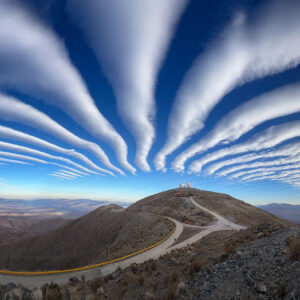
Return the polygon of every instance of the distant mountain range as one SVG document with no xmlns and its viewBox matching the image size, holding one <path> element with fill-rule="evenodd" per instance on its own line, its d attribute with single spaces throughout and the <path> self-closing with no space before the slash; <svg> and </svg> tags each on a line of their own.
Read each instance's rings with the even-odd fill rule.
<svg viewBox="0 0 300 300">
<path fill-rule="evenodd" d="M 111 204 L 111 201 L 98 201 L 82 199 L 78 200 L 58 199 L 23 200 L 7 199 L 0 199 L 0 246 L 6 244 L 25 238 L 33 237 L 50 231 L 58 228 L 82 216 L 87 214 L 101 206 Z M 124 207 L 128 207 L 129 203 L 118 202 L 118 204 Z"/>
<path fill-rule="evenodd" d="M 8 217 L 15 217 L 22 216 L 47 218 L 48 217 L 59 217 L 69 219 L 74 219 L 86 214 L 96 209 L 97 207 L 113 203 L 125 207 L 131 204 L 123 202 L 101 201 L 97 201 L 85 199 L 74 200 L 64 199 L 50 199 L 28 200 L 0 199 L 0 218 L 5 216 Z"/>
<path fill-rule="evenodd" d="M 288 220 L 295 223 L 300 224 L 300 205 L 294 205 L 283 203 L 271 203 L 273 204 L 263 205 L 259 205 L 258 207 L 274 215 Z"/>
</svg>

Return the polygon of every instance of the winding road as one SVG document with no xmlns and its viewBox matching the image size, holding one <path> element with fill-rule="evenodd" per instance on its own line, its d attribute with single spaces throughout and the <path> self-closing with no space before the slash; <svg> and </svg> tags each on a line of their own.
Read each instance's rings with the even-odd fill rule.
<svg viewBox="0 0 300 300">
<path fill-rule="evenodd" d="M 140 264 L 150 259 L 155 259 L 175 249 L 182 248 L 199 240 L 212 232 L 224 230 L 242 230 L 247 228 L 245 227 L 234 223 L 227 220 L 218 214 L 198 204 L 192 197 L 184 198 L 192 202 L 196 207 L 209 213 L 216 219 L 214 223 L 208 226 L 198 226 L 188 225 L 171 218 L 167 217 L 170 220 L 175 223 L 176 227 L 174 231 L 170 237 L 158 245 L 144 252 L 126 259 L 95 268 L 79 271 L 58 274 L 36 275 L 23 275 L 1 274 L 0 270 L 0 284 L 6 284 L 12 282 L 16 284 L 20 284 L 31 289 L 35 287 L 41 287 L 44 283 L 55 282 L 59 284 L 64 284 L 68 282 L 70 277 L 78 277 L 85 276 L 86 279 L 92 279 L 96 277 L 103 276 L 110 274 L 117 270 L 119 268 L 125 268 L 134 263 Z M 176 244 L 175 241 L 179 238 L 183 231 L 184 227 L 198 227 L 202 231 Z"/>
</svg>

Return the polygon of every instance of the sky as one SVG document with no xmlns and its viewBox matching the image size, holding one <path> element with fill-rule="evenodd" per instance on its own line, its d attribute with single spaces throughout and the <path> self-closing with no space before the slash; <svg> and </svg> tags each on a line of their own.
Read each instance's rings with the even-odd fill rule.
<svg viewBox="0 0 300 300">
<path fill-rule="evenodd" d="M 76 0 L 25 1 L 1 0 L 0 5 L 0 197 L 14 199 L 67 198 L 134 202 L 141 198 L 191 181 L 195 188 L 225 193 L 255 205 L 277 202 L 300 204 L 300 2 L 296 0 L 255 1 L 251 0 L 216 0 L 208 1 L 186 0 L 114 0 L 110 1 Z"/>
</svg>

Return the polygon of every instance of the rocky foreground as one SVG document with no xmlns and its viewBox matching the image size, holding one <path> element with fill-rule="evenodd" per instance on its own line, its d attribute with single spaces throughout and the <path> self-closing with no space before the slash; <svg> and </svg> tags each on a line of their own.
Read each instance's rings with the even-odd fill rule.
<svg viewBox="0 0 300 300">
<path fill-rule="evenodd" d="M 140 265 L 133 265 L 123 270 L 119 270 L 109 276 L 97 278 L 92 281 L 85 281 L 85 278 L 70 278 L 69 285 L 59 286 L 54 283 L 45 284 L 41 289 L 29 290 L 23 287 L 10 284 L 0 287 L 0 299 L 52 300 L 57 299 L 86 299 L 90 300 L 97 299 L 284 299 L 293 300 L 300 299 L 300 228 L 282 228 L 272 225 L 262 224 L 241 232 L 217 232 L 210 235 L 192 245 L 182 249 L 173 251 L 155 261 L 151 260 Z"/>
<path fill-rule="evenodd" d="M 300 299 L 300 249 L 298 243 L 298 249 L 289 250 L 289 243 L 293 243 L 294 237 L 300 238 L 300 231 L 288 229 L 277 233 L 267 238 L 263 238 L 245 246 L 239 247 L 222 262 L 216 264 L 209 269 L 201 271 L 189 282 L 187 287 L 189 298 L 194 299 Z M 295 251 L 292 253 L 288 252 Z"/>
</svg>

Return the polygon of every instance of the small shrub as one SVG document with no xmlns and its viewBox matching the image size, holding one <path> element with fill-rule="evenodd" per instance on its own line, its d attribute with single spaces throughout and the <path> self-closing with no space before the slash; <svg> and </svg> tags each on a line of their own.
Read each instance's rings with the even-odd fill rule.
<svg viewBox="0 0 300 300">
<path fill-rule="evenodd" d="M 153 280 L 150 281 L 150 285 L 153 291 L 156 291 L 158 286 L 158 285 L 157 281 L 153 279 Z"/>
<path fill-rule="evenodd" d="M 132 281 L 131 278 L 132 280 L 131 276 L 130 276 L 126 274 L 126 275 L 123 276 L 122 281 L 123 286 L 126 286 Z"/>
<path fill-rule="evenodd" d="M 140 274 L 138 278 L 139 285 L 142 286 L 144 283 L 144 278 L 143 274 Z"/>
<path fill-rule="evenodd" d="M 117 272 L 121 273 L 122 272 L 122 268 L 119 266 L 118 265 Z"/>
<path fill-rule="evenodd" d="M 296 261 L 296 260 L 300 259 L 300 240 L 297 238 L 293 236 L 290 236 L 286 238 L 286 242 L 289 248 L 289 254 L 290 258 L 292 261 Z"/>
<path fill-rule="evenodd" d="M 164 300 L 171 300 L 175 298 L 175 291 L 176 289 L 174 285 L 172 284 L 170 285 L 169 285 L 163 297 Z"/>
<path fill-rule="evenodd" d="M 235 244 L 233 243 L 227 243 L 224 247 L 224 253 L 228 255 L 231 254 L 233 254 L 235 251 Z"/>
<path fill-rule="evenodd" d="M 193 259 L 192 264 L 192 270 L 194 273 L 198 273 L 201 269 L 201 261 L 200 263 L 199 259 Z"/>
<path fill-rule="evenodd" d="M 278 296 L 282 299 L 286 296 L 287 292 L 287 284 L 288 283 L 285 282 L 281 283 L 278 287 Z"/>
<path fill-rule="evenodd" d="M 180 282 L 177 286 L 176 292 L 177 296 L 181 295 L 185 293 L 187 289 L 185 283 L 182 281 L 180 281 Z"/>
<path fill-rule="evenodd" d="M 167 261 L 171 259 L 172 257 L 171 253 L 169 252 L 164 256 Z"/>
<path fill-rule="evenodd" d="M 86 280 L 85 276 L 83 275 L 81 275 L 81 283 L 83 283 L 84 284 Z"/>
<path fill-rule="evenodd" d="M 176 271 L 173 271 L 171 275 L 171 280 L 172 282 L 176 282 L 178 278 L 178 275 Z"/>
<path fill-rule="evenodd" d="M 77 291 L 82 291 L 86 288 L 85 287 L 84 283 L 81 282 L 77 285 L 76 290 Z"/>
<path fill-rule="evenodd" d="M 151 265 L 151 270 L 154 271 L 157 269 L 157 265 L 156 262 L 153 262 Z"/>
<path fill-rule="evenodd" d="M 104 284 L 105 280 L 103 277 L 98 277 L 94 279 L 89 282 L 90 283 L 90 287 L 93 292 L 96 293 L 99 287 L 100 287 Z"/>
<path fill-rule="evenodd" d="M 52 283 L 47 287 L 46 294 L 46 298 L 49 299 L 55 299 L 60 300 L 62 299 L 62 295 L 60 287 L 56 284 Z"/>
<path fill-rule="evenodd" d="M 138 265 L 136 264 L 131 264 L 130 268 L 132 273 L 134 273 L 135 274 L 138 270 Z"/>
</svg>

